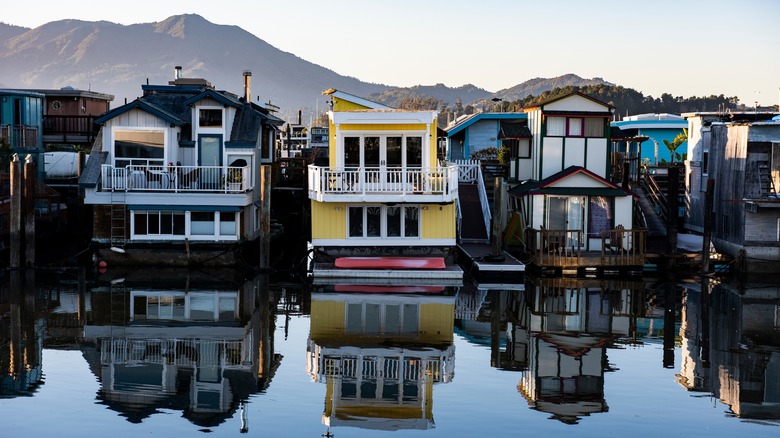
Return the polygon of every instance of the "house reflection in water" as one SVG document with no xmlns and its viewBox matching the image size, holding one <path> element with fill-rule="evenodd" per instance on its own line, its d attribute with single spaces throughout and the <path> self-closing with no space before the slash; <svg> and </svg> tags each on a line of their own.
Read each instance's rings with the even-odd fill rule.
<svg viewBox="0 0 780 438">
<path fill-rule="evenodd" d="M 84 327 L 84 355 L 102 385 L 97 399 L 133 422 L 140 422 L 163 409 L 181 410 L 186 418 L 200 427 L 214 427 L 232 416 L 249 396 L 265 388 L 281 359 L 273 355 L 273 304 L 269 296 L 265 277 L 227 282 L 198 278 L 196 272 L 135 281 L 129 277 L 116 279 L 93 288 L 91 295 L 91 319 Z"/>
<path fill-rule="evenodd" d="M 551 418 L 574 425 L 584 416 L 609 410 L 604 394 L 604 373 L 610 370 L 607 358 L 607 350 L 618 339 L 631 339 L 636 330 L 636 318 L 643 307 L 644 288 L 642 282 L 626 281 L 622 282 L 561 278 L 542 278 L 530 283 L 527 297 L 529 316 L 517 315 L 515 319 L 521 323 L 526 320 L 528 327 L 528 368 L 522 372 L 518 388 L 533 409 L 552 414 Z M 521 339 L 515 339 L 516 345 Z"/>
<path fill-rule="evenodd" d="M 780 286 L 756 284 L 738 288 L 725 283 L 711 285 L 690 285 L 683 301 L 683 320 L 680 331 L 683 340 L 682 347 L 683 359 L 677 381 L 688 390 L 710 393 L 729 406 L 732 413 L 738 417 L 749 419 L 780 419 L 780 334 Z"/>
<path fill-rule="evenodd" d="M 434 427 L 433 410 L 433 384 L 450 382 L 454 375 L 453 317 L 455 297 L 453 289 L 441 287 L 331 286 L 311 294 L 311 328 L 307 354 L 307 370 L 313 380 L 327 385 L 323 422 L 328 427 L 347 426 L 378 430 L 430 429 Z"/>
<path fill-rule="evenodd" d="M 0 398 L 32 395 L 43 382 L 43 376 L 41 360 L 42 355 L 44 334 L 46 327 L 45 315 L 41 308 L 36 301 L 36 294 L 26 294 L 22 284 L 22 275 L 18 272 L 12 272 L 6 286 L 0 287 Z"/>
</svg>

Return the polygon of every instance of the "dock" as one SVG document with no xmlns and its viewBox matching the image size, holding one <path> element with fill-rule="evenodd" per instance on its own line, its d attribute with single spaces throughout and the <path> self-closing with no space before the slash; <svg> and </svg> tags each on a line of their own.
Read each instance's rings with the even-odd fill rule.
<svg viewBox="0 0 780 438">
<path fill-rule="evenodd" d="M 525 265 L 504 250 L 500 256 L 493 255 L 491 245 L 487 243 L 458 243 L 459 260 L 465 272 L 477 282 L 482 285 L 489 284 L 520 284 L 525 282 Z"/>
</svg>

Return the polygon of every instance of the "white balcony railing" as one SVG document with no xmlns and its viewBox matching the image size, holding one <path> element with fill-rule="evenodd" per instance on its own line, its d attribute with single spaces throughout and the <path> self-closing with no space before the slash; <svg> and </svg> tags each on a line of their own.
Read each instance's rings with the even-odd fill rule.
<svg viewBox="0 0 780 438">
<path fill-rule="evenodd" d="M 101 171 L 101 182 L 100 191 L 117 191 L 140 192 L 152 191 L 173 192 L 243 193 L 253 188 L 251 170 L 249 166 L 241 167 L 213 166 L 142 166 L 136 165 L 121 167 L 115 167 L 111 165 L 103 165 Z"/>
<path fill-rule="evenodd" d="M 449 202 L 457 199 L 458 189 L 458 165 L 425 168 L 411 167 L 398 168 L 392 167 L 371 167 L 359 168 L 325 167 L 310 165 L 308 169 L 308 186 L 310 199 L 333 202 L 344 201 L 369 201 L 374 200 L 383 202 L 394 201 L 429 202 Z"/>
</svg>

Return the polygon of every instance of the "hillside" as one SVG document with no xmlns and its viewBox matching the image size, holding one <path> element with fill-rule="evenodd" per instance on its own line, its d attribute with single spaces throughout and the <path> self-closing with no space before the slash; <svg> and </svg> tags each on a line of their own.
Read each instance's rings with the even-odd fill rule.
<svg viewBox="0 0 780 438">
<path fill-rule="evenodd" d="M 352 93 L 366 96 L 388 89 L 385 85 L 368 83 L 339 74 L 276 48 L 239 27 L 214 24 L 197 15 L 171 16 L 162 22 L 137 24 L 125 26 L 104 21 L 94 22 L 64 20 L 47 23 L 33 30 L 0 24 L 0 77 L 5 88 L 59 88 L 67 85 L 116 95 L 114 107 L 141 94 L 141 85 L 147 82 L 163 84 L 172 79 L 175 65 L 182 65 L 184 77 L 205 77 L 218 88 L 241 93 L 244 69 L 253 71 L 252 94 L 264 102 L 270 101 L 292 113 L 304 107 L 315 108 L 323 90 L 333 88 L 348 90 Z"/>
<path fill-rule="evenodd" d="M 321 113 L 326 106 L 321 91 L 333 88 L 395 106 L 404 99 L 429 98 L 451 108 L 482 107 L 496 96 L 508 102 L 561 87 L 606 84 L 602 78 L 585 79 L 573 74 L 548 79 L 536 78 L 494 93 L 470 84 L 454 88 L 439 84 L 403 88 L 365 82 L 343 75 L 280 50 L 237 26 L 213 24 L 197 14 L 171 16 L 160 22 L 124 25 L 103 21 L 59 20 L 32 29 L 0 23 L 0 88 L 60 88 L 66 86 L 112 94 L 117 97 L 112 106 L 116 107 L 140 95 L 142 83 L 165 84 L 173 78 L 174 67 L 181 64 L 184 77 L 206 78 L 217 88 L 240 94 L 243 86 L 243 70 L 252 70 L 252 95 L 255 100 L 270 101 L 282 109 L 280 116 L 288 120 L 296 118 L 300 109 L 306 123 L 318 107 Z"/>
</svg>

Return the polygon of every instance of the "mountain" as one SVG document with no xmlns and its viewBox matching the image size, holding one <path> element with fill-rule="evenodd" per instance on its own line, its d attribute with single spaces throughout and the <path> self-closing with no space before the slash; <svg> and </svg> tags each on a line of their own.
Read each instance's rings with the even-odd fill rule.
<svg viewBox="0 0 780 438">
<path fill-rule="evenodd" d="M 182 77 L 206 78 L 217 88 L 240 94 L 243 89 L 243 70 L 252 70 L 252 95 L 255 100 L 270 101 L 293 114 L 304 106 L 314 110 L 319 97 L 324 107 L 321 91 L 331 88 L 347 90 L 351 93 L 365 96 L 384 91 L 388 86 L 363 82 L 351 77 L 341 75 L 276 48 L 239 27 L 212 23 L 198 15 L 189 14 L 171 17 L 161 22 L 124 25 L 103 21 L 95 22 L 64 20 L 51 22 L 30 30 L 0 23 L 0 77 L 4 88 L 58 88 L 69 86 L 116 95 L 114 107 L 140 96 L 142 83 L 164 84 L 173 79 L 174 66 L 183 66 Z"/>
<path fill-rule="evenodd" d="M 615 85 L 597 77 L 590 79 L 585 79 L 574 74 L 566 74 L 553 78 L 535 78 L 524 82 L 510 88 L 497 91 L 495 95 L 505 101 L 513 101 L 523 99 L 530 95 L 537 96 L 547 91 L 568 86 L 574 86 L 607 85 Z"/>
<path fill-rule="evenodd" d="M 606 82 L 599 78 L 584 79 L 572 74 L 550 79 L 537 78 L 495 93 L 470 85 L 453 88 L 441 84 L 403 88 L 365 82 L 343 75 L 280 50 L 237 26 L 213 24 L 195 13 L 170 17 L 160 22 L 124 25 L 103 21 L 59 20 L 32 29 L 0 23 L 0 88 L 60 88 L 65 86 L 111 94 L 117 97 L 111 107 L 116 107 L 141 95 L 141 84 L 164 84 L 173 79 L 175 66 L 182 66 L 182 77 L 206 78 L 218 89 L 241 94 L 243 89 L 243 71 L 252 70 L 252 95 L 254 100 L 269 101 L 281 108 L 280 117 L 293 121 L 300 110 L 307 115 L 304 121 L 325 109 L 325 100 L 321 94 L 323 90 L 334 88 L 394 106 L 403 98 L 431 97 L 452 108 L 459 99 L 464 106 L 496 97 L 509 101 L 568 85 L 588 85 Z"/>
<path fill-rule="evenodd" d="M 455 105 L 457 99 L 461 99 L 464 105 L 470 103 L 485 99 L 491 98 L 493 93 L 470 84 L 455 88 L 448 87 L 440 83 L 432 86 L 426 86 L 420 85 L 406 88 L 394 87 L 382 92 L 370 96 L 370 99 L 394 107 L 404 98 L 423 97 L 431 97 L 450 107 Z"/>
</svg>

